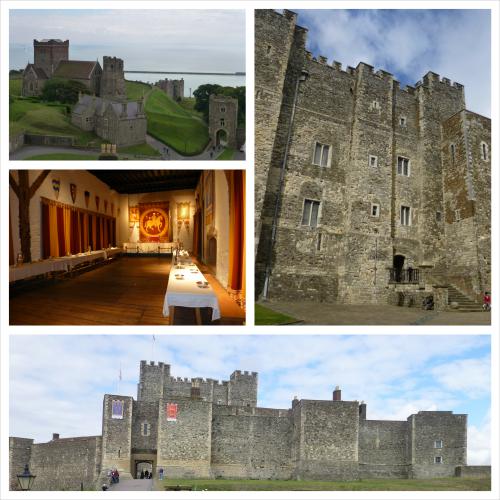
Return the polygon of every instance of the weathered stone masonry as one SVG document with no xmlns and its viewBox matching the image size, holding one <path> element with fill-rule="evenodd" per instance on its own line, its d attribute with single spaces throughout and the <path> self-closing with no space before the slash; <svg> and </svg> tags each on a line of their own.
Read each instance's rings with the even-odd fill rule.
<svg viewBox="0 0 500 500">
<path fill-rule="evenodd" d="M 150 463 L 155 475 L 162 467 L 167 477 L 348 480 L 373 477 L 391 477 L 398 478 L 454 476 L 458 467 L 463 475 L 477 473 L 474 469 L 466 468 L 467 416 L 445 411 L 423 411 L 410 416 L 406 421 L 381 421 L 366 419 L 366 404 L 355 401 L 342 401 L 340 389 L 335 389 L 332 401 L 295 399 L 289 409 L 261 408 L 257 406 L 257 373 L 235 371 L 227 382 L 198 378 L 184 379 L 171 376 L 169 364 L 141 361 L 137 400 L 127 396 L 105 394 L 103 404 L 102 436 L 60 439 L 56 433 L 49 443 L 33 443 L 32 439 L 10 437 L 10 468 L 11 490 L 16 487 L 16 474 L 21 473 L 26 462 L 36 476 L 35 489 L 74 489 L 99 487 L 110 468 L 118 468 L 122 479 L 136 477 L 143 463 Z M 177 405 L 174 415 L 169 414 L 167 405 Z M 121 409 L 117 412 L 112 407 L 118 403 Z"/>
<path fill-rule="evenodd" d="M 297 15 L 289 11 L 257 10 L 255 18 L 256 172 L 256 295 L 285 300 L 312 300 L 347 303 L 397 303 L 402 293 L 416 299 L 438 287 L 450 284 L 475 301 L 490 287 L 490 119 L 465 110 L 464 87 L 429 71 L 416 86 L 402 89 L 391 74 L 364 63 L 344 69 L 335 60 L 330 66 L 325 57 L 314 58 L 305 48 L 307 30 L 297 25 Z"/>
</svg>

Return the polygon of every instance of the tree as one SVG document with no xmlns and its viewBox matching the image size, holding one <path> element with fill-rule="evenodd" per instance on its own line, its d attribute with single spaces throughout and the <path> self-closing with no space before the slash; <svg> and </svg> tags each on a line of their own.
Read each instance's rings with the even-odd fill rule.
<svg viewBox="0 0 500 500">
<path fill-rule="evenodd" d="M 196 100 L 194 107 L 194 109 L 198 111 L 203 113 L 204 118 L 208 123 L 209 109 L 209 99 L 210 95 L 220 93 L 221 86 L 216 84 L 205 84 L 198 87 L 193 93 Z"/>
<path fill-rule="evenodd" d="M 42 100 L 51 102 L 56 101 L 67 104 L 75 104 L 78 100 L 79 93 L 90 94 L 89 89 L 82 83 L 74 80 L 50 79 L 44 85 L 41 96 Z"/>
</svg>

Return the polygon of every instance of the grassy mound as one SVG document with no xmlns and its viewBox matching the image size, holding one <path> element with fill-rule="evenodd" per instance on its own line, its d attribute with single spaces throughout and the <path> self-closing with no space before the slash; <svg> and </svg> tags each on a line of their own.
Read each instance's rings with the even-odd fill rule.
<svg viewBox="0 0 500 500">
<path fill-rule="evenodd" d="M 125 88 L 128 101 L 129 100 L 139 100 L 151 90 L 151 85 L 149 84 L 137 81 L 133 81 L 125 80 Z"/>
<path fill-rule="evenodd" d="M 203 151 L 209 140 L 207 125 L 201 120 L 194 117 L 191 113 L 169 98 L 164 92 L 159 89 L 153 89 L 149 95 L 146 102 L 146 112 L 148 123 L 148 133 L 160 141 L 169 146 L 181 154 L 187 156 L 191 156 L 199 154 Z"/>
<path fill-rule="evenodd" d="M 14 101 L 10 104 L 9 115 L 10 134 L 17 134 L 23 132 L 34 134 L 47 135 L 71 136 L 76 138 L 76 143 L 80 145 L 86 145 L 90 142 L 95 141 L 100 143 L 100 139 L 96 135 L 91 132 L 85 132 L 74 126 L 70 122 L 70 118 L 66 113 L 66 105 L 48 104 L 37 102 L 36 99 L 24 98 L 14 99 Z"/>
</svg>

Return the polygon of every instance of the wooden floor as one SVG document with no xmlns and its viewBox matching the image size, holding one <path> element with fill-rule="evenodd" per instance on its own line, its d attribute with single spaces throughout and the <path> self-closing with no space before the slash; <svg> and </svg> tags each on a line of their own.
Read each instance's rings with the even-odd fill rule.
<svg viewBox="0 0 500 500">
<path fill-rule="evenodd" d="M 28 286 L 21 290 L 11 291 L 10 304 L 10 325 L 169 325 L 169 319 L 162 316 L 164 296 L 166 291 L 170 266 L 170 258 L 149 257 L 122 257 L 110 263 L 93 269 L 71 278 L 45 281 Z M 206 274 L 207 281 L 211 283 L 218 297 L 221 311 L 221 319 L 213 324 L 242 324 L 245 319 L 244 312 L 235 304 L 213 276 Z M 196 321 L 193 308 L 175 308 L 175 324 L 194 325 Z M 211 309 L 206 308 L 202 310 L 202 324 L 211 324 Z"/>
</svg>

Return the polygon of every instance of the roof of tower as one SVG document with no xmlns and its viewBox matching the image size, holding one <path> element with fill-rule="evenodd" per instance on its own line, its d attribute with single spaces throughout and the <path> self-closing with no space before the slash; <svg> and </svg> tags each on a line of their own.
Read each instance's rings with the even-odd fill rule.
<svg viewBox="0 0 500 500">
<path fill-rule="evenodd" d="M 83 61 L 67 60 L 63 60 L 59 62 L 59 63 L 53 75 L 53 76 L 57 78 L 74 79 L 88 79 L 96 66 L 100 66 L 97 61 Z"/>
</svg>

